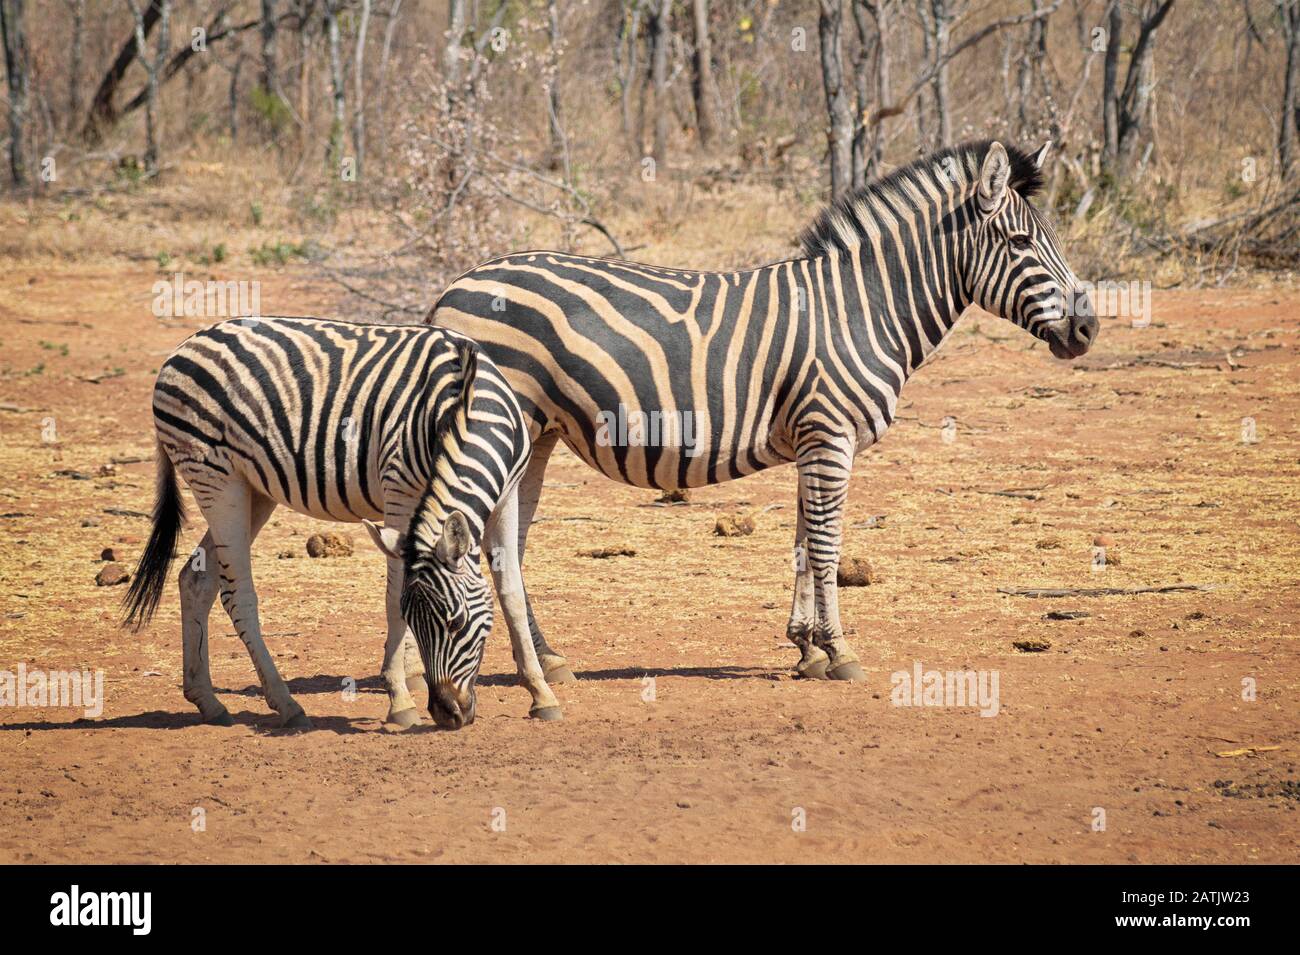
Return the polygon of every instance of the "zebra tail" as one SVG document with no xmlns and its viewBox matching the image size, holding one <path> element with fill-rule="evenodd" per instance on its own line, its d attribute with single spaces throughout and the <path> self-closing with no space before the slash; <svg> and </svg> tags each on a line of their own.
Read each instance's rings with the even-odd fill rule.
<svg viewBox="0 0 1300 955">
<path fill-rule="evenodd" d="M 470 415 L 470 411 L 475 395 L 479 356 L 478 348 L 475 343 L 467 340 L 458 343 L 458 358 L 461 369 L 460 388 L 460 397 L 454 413 L 446 419 L 449 427 L 454 427 L 457 433 L 462 436 L 466 434 Z"/>
<path fill-rule="evenodd" d="M 157 480 L 152 532 L 123 602 L 125 612 L 122 627 L 138 632 L 147 624 L 156 611 L 174 554 L 185 514 L 173 464 L 160 444 L 157 450 Z"/>
</svg>

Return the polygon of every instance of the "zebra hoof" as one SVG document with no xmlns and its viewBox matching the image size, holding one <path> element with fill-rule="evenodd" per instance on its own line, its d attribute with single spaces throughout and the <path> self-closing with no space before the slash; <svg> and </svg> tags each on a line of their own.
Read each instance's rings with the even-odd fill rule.
<svg viewBox="0 0 1300 955">
<path fill-rule="evenodd" d="M 419 719 L 418 711 L 415 707 L 411 707 L 404 710 L 389 713 L 386 722 L 402 729 L 406 729 L 418 723 Z"/>
<path fill-rule="evenodd" d="M 545 681 L 550 685 L 576 682 L 576 676 L 566 663 L 560 663 L 544 673 Z"/>
<path fill-rule="evenodd" d="M 230 727 L 234 725 L 233 719 L 227 710 L 223 708 L 220 712 L 212 716 L 203 718 L 202 724 L 225 727 Z"/>
<path fill-rule="evenodd" d="M 806 665 L 801 664 L 796 669 L 796 675 L 798 679 L 813 680 L 827 679 L 827 665 L 829 661 L 827 658 L 820 658 Z"/>
<path fill-rule="evenodd" d="M 549 706 L 530 709 L 529 716 L 530 718 L 542 721 L 558 721 L 562 719 L 562 709 L 558 706 Z"/>
<path fill-rule="evenodd" d="M 845 681 L 863 681 L 867 678 L 865 672 L 857 661 L 847 661 L 828 670 L 826 674 L 829 679 Z"/>
<path fill-rule="evenodd" d="M 408 691 L 412 692 L 416 692 L 426 687 L 426 679 L 423 673 L 411 676 L 408 676 L 405 681 Z"/>
<path fill-rule="evenodd" d="M 303 710 L 299 710 L 298 712 L 282 722 L 281 728 L 293 730 L 308 730 L 312 729 L 312 723 Z"/>
</svg>

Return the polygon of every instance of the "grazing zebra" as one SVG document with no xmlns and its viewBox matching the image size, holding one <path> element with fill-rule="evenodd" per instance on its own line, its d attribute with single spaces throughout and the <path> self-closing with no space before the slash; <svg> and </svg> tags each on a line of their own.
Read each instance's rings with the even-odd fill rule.
<svg viewBox="0 0 1300 955">
<path fill-rule="evenodd" d="M 988 141 L 959 145 L 913 163 L 831 204 L 802 236 L 802 257 L 751 270 L 725 273 L 684 271 L 552 252 L 527 252 L 499 257 L 463 275 L 444 292 L 425 321 L 472 337 L 505 373 L 529 419 L 534 451 L 519 490 L 521 559 L 548 458 L 558 440 L 607 477 L 640 487 L 670 489 L 715 484 L 793 461 L 799 470 L 795 589 L 786 635 L 800 649 L 799 674 L 858 680 L 864 674 L 840 624 L 836 587 L 844 507 L 853 458 L 883 435 L 893 418 L 900 389 L 972 303 L 1014 322 L 1047 343 L 1053 355 L 1066 359 L 1086 353 L 1099 328 L 1095 317 L 1074 310 L 1077 283 L 1050 224 L 1028 200 L 1039 187 L 1047 144 L 1032 155 Z M 563 658 L 549 647 L 528 608 L 531 633 L 544 670 L 567 670 Z"/>
<path fill-rule="evenodd" d="M 480 569 L 480 542 L 487 548 L 511 632 L 520 676 L 535 698 L 532 715 L 548 720 L 560 717 L 530 641 L 517 554 L 517 487 L 531 444 L 518 404 L 494 363 L 460 335 L 420 326 L 365 325 L 297 318 L 246 318 L 222 322 L 187 339 L 161 367 L 152 397 L 158 444 L 158 483 L 152 533 L 125 601 L 127 625 L 140 629 L 157 608 L 184 516 L 175 473 L 185 478 L 209 527 L 197 552 L 180 573 L 185 697 L 197 706 L 205 722 L 230 726 L 231 718 L 213 692 L 208 663 L 208 615 L 218 593 L 256 668 L 267 701 L 285 727 L 311 725 L 286 688 L 262 639 L 251 572 L 250 545 L 278 504 L 323 520 L 362 522 L 387 558 L 387 638 L 382 672 L 390 698 L 389 721 L 404 727 L 419 721 L 409 690 L 422 672 L 429 686 L 430 712 L 438 724 L 455 728 L 474 719 L 474 686 L 493 609 Z"/>
</svg>

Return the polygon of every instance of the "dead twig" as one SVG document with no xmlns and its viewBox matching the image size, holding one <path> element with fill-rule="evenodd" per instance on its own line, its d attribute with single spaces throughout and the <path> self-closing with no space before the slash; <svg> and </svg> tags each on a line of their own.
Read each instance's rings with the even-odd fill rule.
<svg viewBox="0 0 1300 955">
<path fill-rule="evenodd" d="M 998 587 L 997 592 L 1009 595 L 1036 598 L 1083 597 L 1134 595 L 1189 591 L 1209 591 L 1215 589 L 1215 585 L 1185 584 L 1175 584 L 1149 587 L 1127 588 L 1028 588 Z"/>
</svg>

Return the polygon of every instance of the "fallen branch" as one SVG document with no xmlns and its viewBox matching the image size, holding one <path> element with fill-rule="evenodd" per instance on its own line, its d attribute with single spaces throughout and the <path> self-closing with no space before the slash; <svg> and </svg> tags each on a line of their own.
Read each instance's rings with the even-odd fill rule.
<svg viewBox="0 0 1300 955">
<path fill-rule="evenodd" d="M 1215 589 L 1214 585 L 1184 584 L 1176 584 L 1150 587 L 1126 588 L 1011 588 L 999 587 L 996 591 L 1007 595 L 1037 598 L 1087 597 L 1149 594 L 1188 591 L 1209 591 Z"/>
</svg>

